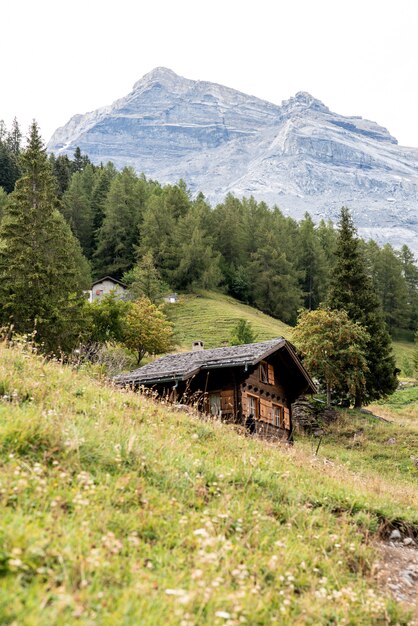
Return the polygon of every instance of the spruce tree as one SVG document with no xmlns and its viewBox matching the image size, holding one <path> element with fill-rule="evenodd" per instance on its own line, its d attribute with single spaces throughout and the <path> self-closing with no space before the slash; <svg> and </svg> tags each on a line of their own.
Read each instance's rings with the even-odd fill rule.
<svg viewBox="0 0 418 626">
<path fill-rule="evenodd" d="M 220 281 L 221 275 L 219 266 L 220 254 L 213 251 L 213 240 L 206 227 L 210 211 L 209 207 L 201 196 L 193 204 L 185 215 L 179 218 L 174 231 L 172 255 L 174 267 L 168 276 L 170 284 L 179 289 L 189 289 L 198 288 L 209 289 L 216 288 Z"/>
<path fill-rule="evenodd" d="M 139 234 L 139 226 L 142 216 L 142 185 L 132 168 L 125 168 L 111 180 L 110 188 L 104 205 L 105 215 L 102 225 L 97 234 L 97 248 L 94 254 L 94 266 L 96 276 L 102 276 L 108 274 L 120 279 L 123 274 L 133 267 L 135 260 L 135 248 L 138 244 Z"/>
<path fill-rule="evenodd" d="M 78 336 L 83 307 L 82 289 L 88 286 L 88 269 L 78 244 L 57 208 L 56 183 L 35 121 L 31 126 L 28 145 L 21 158 L 23 177 L 19 179 L 6 207 L 0 230 L 0 324 L 13 325 L 15 332 L 30 333 L 36 330 L 36 338 L 48 353 L 71 349 Z"/>
<path fill-rule="evenodd" d="M 381 398 L 393 392 L 397 386 L 395 360 L 393 355 L 390 337 L 385 324 L 378 297 L 375 292 L 371 279 L 368 273 L 365 259 L 362 254 L 357 235 L 349 210 L 343 206 L 341 213 L 338 236 L 335 253 L 336 262 L 333 271 L 327 305 L 332 309 L 345 310 L 352 321 L 357 322 L 365 328 L 370 337 L 366 344 L 365 353 L 368 369 L 364 391 L 356 393 L 355 406 L 360 406 L 364 403 Z"/>
<path fill-rule="evenodd" d="M 300 249 L 298 267 L 303 273 L 301 284 L 304 296 L 304 306 L 309 310 L 316 309 L 324 298 L 326 294 L 325 288 L 326 276 L 326 258 L 317 234 L 313 220 L 309 214 L 305 213 L 304 219 L 299 223 L 299 245 Z"/>
<path fill-rule="evenodd" d="M 123 275 L 123 280 L 128 286 L 128 292 L 130 299 L 135 300 L 145 297 L 155 304 L 160 300 L 163 294 L 169 292 L 169 286 L 163 282 L 159 273 L 154 264 L 152 254 L 148 251 L 131 270 Z"/>
<path fill-rule="evenodd" d="M 84 172 L 75 172 L 72 177 L 70 184 L 63 197 L 62 203 L 63 205 L 63 213 L 73 232 L 79 241 L 83 251 L 87 258 L 90 258 L 92 254 L 93 238 L 93 222 L 90 199 L 83 183 Z"/>
<path fill-rule="evenodd" d="M 3 215 L 5 211 L 6 206 L 8 203 L 9 196 L 8 195 L 2 187 L 0 185 L 0 223 L 1 223 Z"/>
</svg>

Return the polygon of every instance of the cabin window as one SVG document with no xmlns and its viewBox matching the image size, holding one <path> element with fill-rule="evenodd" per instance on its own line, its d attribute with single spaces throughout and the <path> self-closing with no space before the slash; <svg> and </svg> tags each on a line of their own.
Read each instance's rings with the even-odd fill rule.
<svg viewBox="0 0 418 626">
<path fill-rule="evenodd" d="M 259 419 L 259 398 L 255 396 L 248 395 L 248 415 L 252 415 L 255 419 Z"/>
<path fill-rule="evenodd" d="M 268 364 L 266 363 L 261 363 L 260 366 L 260 381 L 263 383 L 267 384 L 269 383 L 268 370 Z"/>
<path fill-rule="evenodd" d="M 220 393 L 213 393 L 209 394 L 209 411 L 212 416 L 220 416 L 221 414 L 221 398 Z"/>
<path fill-rule="evenodd" d="M 273 424 L 279 428 L 284 428 L 284 410 L 282 406 L 273 404 L 272 410 L 273 416 Z"/>
</svg>

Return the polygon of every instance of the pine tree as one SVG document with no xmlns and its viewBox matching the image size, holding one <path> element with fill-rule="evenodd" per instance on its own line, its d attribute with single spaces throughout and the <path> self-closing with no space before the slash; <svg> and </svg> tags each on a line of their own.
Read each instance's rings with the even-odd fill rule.
<svg viewBox="0 0 418 626">
<path fill-rule="evenodd" d="M 411 250 L 404 244 L 398 254 L 398 256 L 402 266 L 402 274 L 405 282 L 407 293 L 407 329 L 414 331 L 418 326 L 418 268 L 416 260 Z"/>
<path fill-rule="evenodd" d="M 128 286 L 129 295 L 131 299 L 136 300 L 146 296 L 154 305 L 160 300 L 163 294 L 168 292 L 169 288 L 167 284 L 163 282 L 159 273 L 154 264 L 152 254 L 148 251 L 130 271 L 123 275 L 123 280 Z"/>
<path fill-rule="evenodd" d="M 21 133 L 16 118 L 14 118 L 12 129 L 8 134 L 5 124 L 1 120 L 0 135 L 0 186 L 8 193 L 12 192 L 16 182 L 21 174 L 19 165 L 19 161 L 21 138 Z"/>
<path fill-rule="evenodd" d="M 249 270 L 252 277 L 252 299 L 257 308 L 283 321 L 291 323 L 296 320 L 298 310 L 302 302 L 302 294 L 299 284 L 300 274 L 289 260 L 279 244 L 273 232 L 265 232 L 262 237 L 263 245 L 252 256 Z"/>
<path fill-rule="evenodd" d="M 391 340 L 384 321 L 382 311 L 370 277 L 368 273 L 365 259 L 362 254 L 354 225 L 348 209 L 344 207 L 341 212 L 336 250 L 336 263 L 333 270 L 332 280 L 327 303 L 330 308 L 337 310 L 345 310 L 352 321 L 357 322 L 363 326 L 368 333 L 370 338 L 367 343 L 365 351 L 368 369 L 366 376 L 366 385 L 363 393 L 357 392 L 355 404 L 359 406 L 365 402 L 381 398 L 393 392 L 397 386 L 395 360 L 392 351 Z"/>
<path fill-rule="evenodd" d="M 1 225 L 2 218 L 9 200 L 8 201 L 9 197 L 8 195 L 2 187 L 0 187 L 0 223 Z"/>
<path fill-rule="evenodd" d="M 135 264 L 135 252 L 139 237 L 139 225 L 142 219 L 143 201 L 142 183 L 138 179 L 134 171 L 128 167 L 123 170 L 112 179 L 105 203 L 105 216 L 101 227 L 97 234 L 97 248 L 94 254 L 94 266 L 96 276 L 110 274 L 118 279 Z"/>
<path fill-rule="evenodd" d="M 312 219 L 308 213 L 305 213 L 304 219 L 299 223 L 299 247 L 300 247 L 298 268 L 303 272 L 303 277 L 301 284 L 304 296 L 304 305 L 306 309 L 311 310 L 316 309 L 326 296 L 326 259 L 322 248 Z"/>
<path fill-rule="evenodd" d="M 70 184 L 62 199 L 63 213 L 73 232 L 79 241 L 83 252 L 87 258 L 91 258 L 93 245 L 93 222 L 90 199 L 85 187 L 83 178 L 85 170 L 81 172 L 75 172 L 72 177 Z"/>
<path fill-rule="evenodd" d="M 95 238 L 97 240 L 97 234 L 103 223 L 105 212 L 105 203 L 112 179 L 116 175 L 116 171 L 112 163 L 109 163 L 104 167 L 99 168 L 96 173 L 95 182 L 91 196 L 91 208 Z"/>
<path fill-rule="evenodd" d="M 17 158 L 19 157 L 21 150 L 22 134 L 16 116 L 12 123 L 12 127 L 9 133 L 8 133 L 6 142 L 9 149 L 12 154 Z"/>
<path fill-rule="evenodd" d="M 365 244 L 371 264 L 371 269 L 374 287 L 380 300 L 388 330 L 392 333 L 397 329 L 402 329 L 406 327 L 408 323 L 408 295 L 406 282 L 404 278 L 402 264 L 397 255 L 391 246 L 387 243 L 383 248 L 379 248 L 375 242 L 370 242 Z"/>
<path fill-rule="evenodd" d="M 174 266 L 168 277 L 170 284 L 179 289 L 186 290 L 196 288 L 210 289 L 214 288 L 219 284 L 221 277 L 219 265 L 220 255 L 213 250 L 213 240 L 206 227 L 208 221 L 210 209 L 201 196 L 189 209 L 185 215 L 179 218 L 173 235 L 173 255 Z"/>
<path fill-rule="evenodd" d="M 255 333 L 251 324 L 248 320 L 242 318 L 239 319 L 232 332 L 231 335 L 230 343 L 232 346 L 239 345 L 254 343 L 257 338 Z"/>
<path fill-rule="evenodd" d="M 415 373 L 418 377 L 418 330 L 415 335 L 415 344 L 413 356 L 413 364 Z"/>
<path fill-rule="evenodd" d="M 0 323 L 12 324 L 16 332 L 24 333 L 36 331 L 37 340 L 47 352 L 71 349 L 81 330 L 80 324 L 83 313 L 84 301 L 81 290 L 87 287 L 89 278 L 87 266 L 78 244 L 57 208 L 58 203 L 54 179 L 36 122 L 31 125 L 28 146 L 21 157 L 23 176 L 16 184 L 16 189 L 10 197 L 1 226 L 0 269 Z"/>
<path fill-rule="evenodd" d="M 52 169 L 55 177 L 57 181 L 57 188 L 58 196 L 61 198 L 69 186 L 72 174 L 72 163 L 67 155 L 60 155 L 56 158 L 54 154 L 50 154 L 49 158 Z"/>
<path fill-rule="evenodd" d="M 79 147 L 76 147 L 74 154 L 74 156 L 72 162 L 72 171 L 75 172 L 79 172 L 83 171 L 85 167 L 89 164 L 91 164 L 90 160 L 87 155 L 83 155 Z"/>
</svg>

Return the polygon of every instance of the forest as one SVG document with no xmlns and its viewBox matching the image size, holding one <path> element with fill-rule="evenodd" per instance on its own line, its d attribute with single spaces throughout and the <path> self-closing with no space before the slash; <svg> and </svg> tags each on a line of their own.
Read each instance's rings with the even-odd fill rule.
<svg viewBox="0 0 418 626">
<path fill-rule="evenodd" d="M 271 315 L 291 324 L 295 324 L 300 307 L 313 311 L 326 299 L 334 266 L 337 231 L 333 223 L 322 221 L 316 226 L 308 212 L 300 222 L 284 215 L 278 206 L 270 206 L 251 197 L 240 199 L 229 194 L 218 206 L 211 207 L 202 193 L 192 197 L 184 181 L 165 185 L 137 174 L 130 167 L 118 172 L 112 163 L 95 165 L 77 149 L 73 157 L 49 155 L 48 161 L 54 180 L 56 205 L 77 240 L 93 277 L 108 275 L 126 280 L 133 268 L 150 259 L 167 289 L 186 291 L 202 288 L 219 289 Z M 418 324 L 418 268 L 413 254 L 407 246 L 398 251 L 388 244 L 380 248 L 374 241 L 361 241 L 361 249 L 374 289 L 380 300 L 387 326 L 392 336 L 412 340 Z M 0 123 L 0 219 L 16 182 L 21 175 L 22 134 L 15 119 L 10 130 Z"/>
</svg>

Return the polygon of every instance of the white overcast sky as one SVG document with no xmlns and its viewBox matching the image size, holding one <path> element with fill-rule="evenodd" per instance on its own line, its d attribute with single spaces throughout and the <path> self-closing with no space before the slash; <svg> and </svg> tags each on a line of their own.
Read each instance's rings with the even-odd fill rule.
<svg viewBox="0 0 418 626">
<path fill-rule="evenodd" d="M 15 114 L 25 133 L 32 118 L 37 119 L 46 142 L 57 127 L 64 125 L 73 114 L 86 112 L 111 103 L 129 92 L 136 81 L 156 66 L 165 66 L 188 78 L 217 82 L 278 104 L 299 91 L 307 91 L 338 113 L 345 115 L 358 115 L 375 121 L 388 128 L 401 144 L 418 147 L 418 0 L 213 0 L 209 2 L 192 0 L 2 0 L 0 12 L 0 56 L 1 60 L 0 117 L 9 125 Z"/>
</svg>

